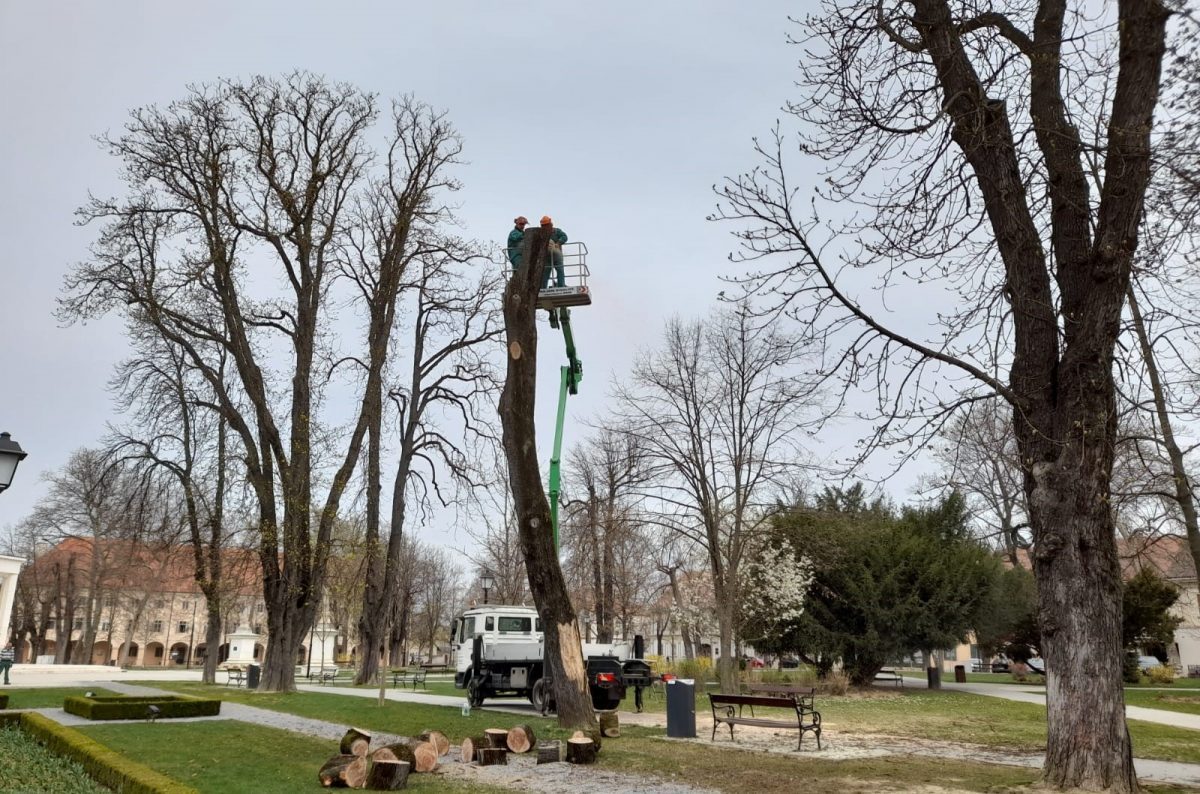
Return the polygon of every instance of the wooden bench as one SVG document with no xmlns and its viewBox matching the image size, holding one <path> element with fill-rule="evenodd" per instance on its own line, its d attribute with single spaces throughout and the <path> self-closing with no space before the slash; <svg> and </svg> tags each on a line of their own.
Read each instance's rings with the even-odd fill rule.
<svg viewBox="0 0 1200 794">
<path fill-rule="evenodd" d="M 709 694 L 714 719 L 712 741 L 720 724 L 728 724 L 732 741 L 734 724 L 761 727 L 795 727 L 799 731 L 798 751 L 802 746 L 804 732 L 814 732 L 821 750 L 821 714 L 814 709 L 811 695 L 776 697 L 752 695 Z M 739 715 L 743 706 L 785 709 L 793 712 L 785 718 L 744 717 Z"/>
<path fill-rule="evenodd" d="M 427 670 L 421 668 L 408 668 L 390 670 L 393 682 L 393 687 L 402 686 L 406 684 L 410 684 L 415 691 L 419 686 L 423 688 L 426 681 Z"/>
<path fill-rule="evenodd" d="M 904 687 L 904 678 L 897 670 L 890 668 L 882 668 L 874 677 L 875 682 L 890 682 L 895 684 L 899 687 Z"/>
<path fill-rule="evenodd" d="M 231 667 L 226 669 L 227 677 L 227 685 L 235 685 L 240 688 L 245 682 L 246 676 L 245 669 L 238 667 Z"/>
</svg>

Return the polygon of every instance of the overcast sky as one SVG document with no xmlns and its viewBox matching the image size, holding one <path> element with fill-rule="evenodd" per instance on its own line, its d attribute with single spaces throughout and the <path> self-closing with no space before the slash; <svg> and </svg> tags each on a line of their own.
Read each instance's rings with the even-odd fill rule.
<svg viewBox="0 0 1200 794">
<path fill-rule="evenodd" d="M 571 403 L 568 443 L 585 432 L 577 423 L 602 411 L 612 376 L 622 377 L 637 346 L 655 342 L 665 317 L 702 314 L 712 308 L 733 242 L 728 229 L 703 220 L 714 205 L 711 184 L 753 165 L 750 137 L 766 133 L 790 97 L 800 48 L 787 44 L 788 14 L 803 15 L 806 6 L 770 0 L 736 4 L 711 2 L 596 3 L 210 2 L 0 3 L 0 185 L 0 430 L 9 430 L 29 453 L 13 488 L 0 497 L 0 526 L 20 520 L 44 491 L 39 475 L 62 464 L 74 448 L 96 443 L 114 412 L 105 384 L 126 348 L 117 319 L 64 328 L 53 319 L 54 303 L 66 269 L 83 258 L 95 230 L 73 226 L 73 212 L 89 194 L 118 195 L 117 163 L 95 145 L 93 135 L 119 130 L 131 108 L 180 98 L 189 83 L 307 69 L 388 97 L 408 93 L 448 112 L 466 142 L 461 215 L 468 236 L 499 241 L 515 216 L 551 214 L 572 239 L 589 245 L 595 305 L 574 313 L 577 341 L 587 371 L 582 393 Z M 540 424 L 546 447 L 552 424 L 558 348 L 543 343 Z"/>
</svg>

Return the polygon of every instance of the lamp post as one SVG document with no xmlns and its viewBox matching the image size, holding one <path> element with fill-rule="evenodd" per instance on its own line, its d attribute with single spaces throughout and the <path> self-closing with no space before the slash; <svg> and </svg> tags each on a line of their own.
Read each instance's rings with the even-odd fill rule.
<svg viewBox="0 0 1200 794">
<path fill-rule="evenodd" d="M 485 604 L 488 603 L 489 597 L 489 590 L 495 586 L 495 578 L 490 570 L 485 569 L 485 570 L 481 572 L 480 579 L 481 585 L 484 591 L 483 600 Z"/>
<path fill-rule="evenodd" d="M 6 432 L 0 432 L 0 492 L 6 490 L 11 484 L 18 465 L 27 455 L 16 441 L 12 440 L 10 433 Z"/>
</svg>

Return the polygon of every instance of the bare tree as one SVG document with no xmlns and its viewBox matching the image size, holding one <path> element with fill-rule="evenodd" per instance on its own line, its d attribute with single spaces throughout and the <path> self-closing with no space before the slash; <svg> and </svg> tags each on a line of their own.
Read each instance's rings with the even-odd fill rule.
<svg viewBox="0 0 1200 794">
<path fill-rule="evenodd" d="M 753 536 L 764 526 L 776 489 L 793 474 L 799 450 L 796 438 L 812 395 L 797 379 L 800 350 L 793 339 L 756 322 L 744 307 L 718 312 L 706 322 L 669 321 L 661 349 L 641 355 L 634 366 L 629 385 L 616 390 L 618 428 L 636 438 L 645 458 L 651 486 L 647 496 L 660 506 L 653 520 L 703 550 L 714 596 L 720 642 L 719 669 L 722 685 L 732 692 L 738 672 L 734 660 L 741 565 Z"/>
<path fill-rule="evenodd" d="M 800 321 L 805 337 L 826 354 L 820 373 L 850 389 L 866 381 L 876 392 L 878 428 L 866 451 L 893 441 L 903 455 L 915 450 L 962 405 L 999 396 L 1011 406 L 1032 530 L 1043 648 L 1056 685 L 1048 691 L 1047 783 L 1056 787 L 1131 791 L 1136 789 L 1120 681 L 1120 579 L 1109 493 L 1117 414 L 1112 366 L 1143 210 L 1168 12 L 1157 0 L 1122 0 L 1098 20 L 1060 0 L 1039 0 L 1005 13 L 939 0 L 840 6 L 830 3 L 803 24 L 816 43 L 801 68 L 802 100 L 788 109 L 806 125 L 800 149 L 828 163 L 820 177 L 827 189 L 806 213 L 784 153 L 783 134 L 758 147 L 762 166 L 721 186 L 719 217 L 736 221 L 746 258 L 780 257 L 747 280 L 749 289 Z M 869 289 L 908 279 L 923 286 L 927 306 L 953 300 L 929 334 L 908 329 L 883 306 L 871 306 Z M 839 250 L 827 248 L 821 219 L 830 198 L 856 209 L 851 220 L 834 222 L 831 241 L 846 241 Z M 1099 191 L 1091 191 L 1087 173 L 1101 173 Z"/>
</svg>

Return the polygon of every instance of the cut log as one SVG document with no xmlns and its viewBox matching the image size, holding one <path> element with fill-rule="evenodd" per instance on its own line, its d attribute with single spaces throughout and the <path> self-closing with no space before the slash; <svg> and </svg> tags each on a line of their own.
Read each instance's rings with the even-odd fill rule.
<svg viewBox="0 0 1200 794">
<path fill-rule="evenodd" d="M 608 710 L 598 712 L 599 726 L 601 734 L 607 738 L 620 738 L 620 732 L 618 714 L 617 710 Z"/>
<path fill-rule="evenodd" d="M 480 766 L 501 765 L 507 765 L 507 760 L 508 750 L 501 747 L 484 747 L 476 750 L 476 761 Z"/>
<path fill-rule="evenodd" d="M 408 762 L 395 760 L 376 760 L 371 763 L 366 780 L 366 788 L 372 790 L 392 791 L 405 788 L 411 766 Z"/>
<path fill-rule="evenodd" d="M 450 742 L 446 735 L 440 731 L 432 730 L 428 730 L 419 734 L 420 741 L 427 742 L 433 745 L 438 753 L 439 757 L 444 756 L 449 752 Z"/>
<path fill-rule="evenodd" d="M 596 747 L 598 753 L 602 746 L 602 735 L 598 725 L 596 725 L 586 731 L 580 730 L 575 731 L 571 738 L 587 738 L 592 740 Z"/>
<path fill-rule="evenodd" d="M 597 757 L 597 750 L 595 742 L 591 739 L 586 737 L 573 737 L 567 741 L 566 752 L 566 760 L 573 764 L 594 764 Z"/>
<path fill-rule="evenodd" d="M 321 768 L 317 774 L 322 786 L 331 787 L 362 788 L 365 782 L 368 770 L 368 763 L 366 757 L 349 754 L 342 754 L 330 758 Z"/>
<path fill-rule="evenodd" d="M 370 759 L 373 761 L 379 760 L 408 762 L 411 765 L 415 765 L 415 756 L 412 747 L 405 743 L 395 743 L 378 748 L 370 754 Z"/>
<path fill-rule="evenodd" d="M 479 749 L 490 747 L 490 742 L 487 737 L 470 737 L 464 740 L 461 746 L 462 761 L 465 763 L 470 763 L 475 760 L 476 754 Z"/>
<path fill-rule="evenodd" d="M 427 742 L 420 742 L 413 747 L 414 760 L 413 771 L 420 773 L 424 773 L 433 771 L 437 769 L 439 765 L 439 756 L 435 747 L 431 744 Z"/>
<path fill-rule="evenodd" d="M 537 751 L 536 764 L 560 762 L 562 759 L 561 752 L 561 744 L 557 741 L 544 741 L 537 745 Z"/>
<path fill-rule="evenodd" d="M 507 732 L 506 741 L 508 749 L 515 753 L 526 753 L 536 745 L 536 737 L 531 727 L 522 724 L 513 727 Z"/>
<path fill-rule="evenodd" d="M 508 731 L 504 729 L 489 728 L 483 731 L 488 740 L 490 747 L 507 749 L 507 741 Z"/>
<path fill-rule="evenodd" d="M 340 744 L 340 753 L 364 757 L 369 754 L 369 747 L 371 738 L 371 734 L 356 728 L 350 727 L 342 738 Z"/>
</svg>

